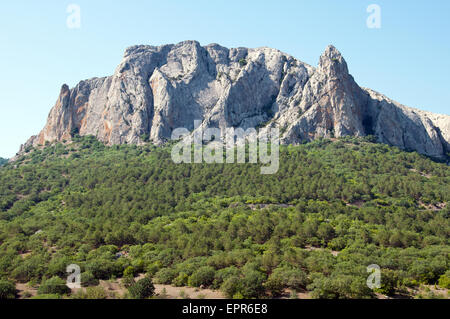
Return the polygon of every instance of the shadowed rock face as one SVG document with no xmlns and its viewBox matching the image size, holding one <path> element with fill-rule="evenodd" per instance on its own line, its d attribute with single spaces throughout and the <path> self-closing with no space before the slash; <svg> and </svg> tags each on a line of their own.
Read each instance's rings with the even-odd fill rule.
<svg viewBox="0 0 450 319">
<path fill-rule="evenodd" d="M 175 45 L 153 46 L 134 46 L 127 49 L 121 62 L 112 76 L 82 81 L 71 90 L 64 84 L 56 103 L 50 112 L 47 123 L 42 131 L 22 146 L 43 144 L 47 141 L 69 140 L 73 131 L 83 135 L 93 135 L 106 144 L 141 143 L 143 134 L 148 134 L 152 143 L 159 144 L 169 139 L 174 128 L 184 127 L 192 131 L 195 120 L 202 120 L 202 127 L 251 127 L 278 126 L 282 132 L 281 142 L 285 144 L 311 140 L 318 137 L 375 135 L 378 141 L 438 158 L 444 158 L 450 150 L 450 116 L 430 113 L 403 106 L 372 90 L 359 87 L 350 74 L 345 60 L 336 48 L 329 46 L 321 56 L 318 67 L 314 68 L 278 50 L 267 48 L 250 49 L 244 48 L 229 49 L 216 44 L 203 47 L 197 41 L 186 41 Z"/>
</svg>

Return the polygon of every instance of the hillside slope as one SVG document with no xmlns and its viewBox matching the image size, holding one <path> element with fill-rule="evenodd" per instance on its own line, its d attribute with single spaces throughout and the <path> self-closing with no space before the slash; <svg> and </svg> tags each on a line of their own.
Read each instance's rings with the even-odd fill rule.
<svg viewBox="0 0 450 319">
<path fill-rule="evenodd" d="M 391 295 L 402 293 L 410 296 L 412 289 L 424 285 L 445 285 L 449 278 L 450 246 L 449 198 L 450 168 L 414 153 L 407 153 L 383 144 L 373 144 L 358 138 L 343 138 L 335 141 L 319 140 L 303 145 L 282 147 L 280 151 L 280 169 L 276 175 L 261 175 L 257 164 L 173 164 L 168 147 L 125 145 L 106 146 L 92 137 L 74 137 L 74 143 L 48 145 L 29 152 L 17 160 L 0 169 L 0 277 L 14 281 L 40 283 L 43 277 L 66 277 L 66 265 L 73 263 L 80 265 L 84 278 L 105 279 L 123 276 L 124 271 L 150 274 L 156 283 L 221 289 L 229 297 L 254 297 L 277 296 L 287 289 L 306 291 L 315 298 L 356 298 L 377 296 L 366 285 L 367 265 L 378 264 L 382 270 L 382 288 L 374 292 Z"/>
</svg>

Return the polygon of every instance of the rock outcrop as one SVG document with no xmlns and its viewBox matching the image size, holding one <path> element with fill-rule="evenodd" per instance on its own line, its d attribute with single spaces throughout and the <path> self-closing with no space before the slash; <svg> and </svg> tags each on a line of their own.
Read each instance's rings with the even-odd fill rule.
<svg viewBox="0 0 450 319">
<path fill-rule="evenodd" d="M 186 41 L 175 45 L 153 46 L 134 46 L 127 49 L 123 59 L 112 76 L 82 81 L 72 89 L 63 84 L 56 104 L 50 112 L 47 123 L 42 131 L 21 147 L 43 144 L 47 141 L 69 140 L 74 133 L 82 135 L 93 135 L 106 144 L 142 143 L 145 135 L 153 143 L 160 144 L 169 139 L 174 128 L 183 127 L 194 130 L 194 120 L 202 120 L 202 126 L 225 128 L 230 127 L 254 127 L 277 126 L 281 129 L 281 143 L 297 143 L 320 137 L 360 136 L 373 135 L 381 142 L 437 158 L 445 158 L 450 150 L 450 115 L 440 115 L 405 107 L 372 90 L 359 87 L 350 74 L 345 60 L 336 48 L 329 46 L 322 55 L 317 68 L 312 67 L 287 54 L 271 48 L 248 49 L 244 48 L 229 49 L 213 43 L 202 48 L 197 41 Z"/>
</svg>

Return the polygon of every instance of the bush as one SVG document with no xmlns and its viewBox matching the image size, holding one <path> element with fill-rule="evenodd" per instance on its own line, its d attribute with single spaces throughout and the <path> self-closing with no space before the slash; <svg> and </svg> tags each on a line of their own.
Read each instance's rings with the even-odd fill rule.
<svg viewBox="0 0 450 319">
<path fill-rule="evenodd" d="M 328 246 L 330 249 L 339 251 L 344 249 L 346 247 L 347 243 L 346 239 L 342 237 L 338 237 L 331 240 L 328 244 Z"/>
<path fill-rule="evenodd" d="M 289 287 L 297 291 L 301 291 L 299 290 L 305 289 L 309 282 L 307 275 L 303 270 L 299 269 L 293 269 L 288 272 L 287 285 Z"/>
<path fill-rule="evenodd" d="M 160 270 L 155 274 L 155 275 L 157 282 L 157 283 L 164 284 L 171 284 L 174 279 L 177 275 L 177 271 L 171 268 L 164 268 Z"/>
<path fill-rule="evenodd" d="M 445 274 L 440 277 L 438 282 L 440 287 L 447 289 L 450 289 L 450 271 L 447 271 Z"/>
<path fill-rule="evenodd" d="M 189 286 L 195 287 L 206 286 L 210 286 L 212 283 L 214 279 L 215 272 L 214 268 L 213 268 L 209 266 L 205 266 L 200 268 L 191 275 L 188 282 Z"/>
<path fill-rule="evenodd" d="M 145 299 L 150 297 L 154 295 L 155 289 L 151 279 L 147 277 L 146 277 L 142 279 L 141 279 L 135 283 L 135 284 L 128 288 L 129 294 L 130 292 L 130 297 L 134 299 Z"/>
<path fill-rule="evenodd" d="M 75 127 L 71 129 L 70 133 L 71 137 L 76 137 L 79 133 L 79 129 L 76 127 Z"/>
<path fill-rule="evenodd" d="M 38 290 L 38 294 L 40 295 L 55 294 L 61 295 L 65 294 L 69 294 L 71 291 L 69 287 L 67 286 L 65 281 L 60 278 L 55 276 L 47 280 L 42 283 Z"/>
<path fill-rule="evenodd" d="M 242 58 L 239 60 L 239 63 L 242 68 L 243 66 L 247 65 L 247 63 L 246 59 Z"/>
<path fill-rule="evenodd" d="M 299 291 L 305 289 L 308 283 L 308 279 L 306 273 L 300 269 L 284 267 L 280 267 L 275 269 L 269 277 L 267 281 L 264 285 L 273 295 L 277 295 L 281 294 L 284 288 L 289 288 Z"/>
<path fill-rule="evenodd" d="M 182 272 L 180 272 L 178 276 L 174 279 L 172 283 L 177 287 L 182 287 L 187 285 L 188 283 L 189 277 L 186 273 Z"/>
<path fill-rule="evenodd" d="M 326 277 L 321 274 L 314 274 L 312 284 L 308 286 L 308 290 L 312 290 L 312 298 L 329 299 L 368 298 L 372 297 L 372 291 L 367 286 L 364 278 L 353 275 L 345 275 L 335 274 L 329 277 Z"/>
<path fill-rule="evenodd" d="M 99 280 L 95 278 L 93 274 L 89 272 L 84 272 L 82 273 L 81 274 L 81 284 L 83 287 L 94 286 L 98 285 L 99 284 Z"/>
<path fill-rule="evenodd" d="M 263 284 L 265 280 L 265 275 L 258 271 L 254 270 L 251 270 L 246 273 L 242 282 L 242 286 L 241 291 L 243 298 L 259 298 L 265 295 L 265 290 Z"/>
<path fill-rule="evenodd" d="M 224 282 L 221 287 L 222 292 L 224 293 L 227 298 L 233 298 L 234 294 L 235 296 L 241 288 L 241 281 L 239 277 L 237 276 L 232 276 L 227 278 Z"/>
<path fill-rule="evenodd" d="M 213 289 L 219 289 L 224 282 L 229 278 L 233 276 L 239 276 L 240 272 L 239 269 L 234 266 L 229 267 L 225 268 L 219 270 L 215 272 L 215 275 L 214 280 L 212 286 Z"/>
<path fill-rule="evenodd" d="M 123 268 L 121 268 L 119 264 L 112 261 L 100 258 L 90 262 L 86 264 L 86 268 L 88 272 L 91 272 L 94 276 L 96 278 L 104 280 L 107 280 L 114 276 L 118 277 L 123 274 Z"/>
<path fill-rule="evenodd" d="M 392 295 L 394 294 L 398 284 L 399 279 L 398 275 L 395 271 L 387 269 L 383 269 L 381 273 L 381 288 L 377 289 L 376 291 L 385 295 Z"/>
<path fill-rule="evenodd" d="M 282 295 L 283 291 L 285 287 L 285 283 L 283 279 L 279 274 L 273 273 L 272 274 L 264 284 L 264 286 L 271 294 L 274 297 Z"/>
<path fill-rule="evenodd" d="M 0 299 L 14 299 L 15 297 L 16 291 L 14 283 L 5 280 L 1 280 L 0 283 Z"/>
<path fill-rule="evenodd" d="M 135 272 L 136 272 L 134 267 L 133 266 L 129 266 L 124 270 L 123 275 L 125 277 L 133 277 L 135 276 Z"/>
<path fill-rule="evenodd" d="M 149 141 L 150 135 L 147 133 L 143 134 L 141 136 L 142 141 L 147 142 Z"/>
<path fill-rule="evenodd" d="M 159 270 L 159 268 L 157 264 L 155 263 L 153 263 L 145 267 L 145 269 L 144 269 L 147 274 L 152 277 L 156 275 L 156 274 Z"/>
<path fill-rule="evenodd" d="M 80 290 L 79 290 L 74 294 L 70 297 L 73 299 L 105 299 L 107 298 L 107 294 L 105 291 L 103 287 L 97 286 L 99 287 L 90 287 L 86 288 L 86 291 Z"/>
</svg>

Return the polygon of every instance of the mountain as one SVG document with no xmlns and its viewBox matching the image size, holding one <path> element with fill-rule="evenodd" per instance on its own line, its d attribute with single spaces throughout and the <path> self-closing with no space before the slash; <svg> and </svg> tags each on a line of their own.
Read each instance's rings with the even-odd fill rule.
<svg viewBox="0 0 450 319">
<path fill-rule="evenodd" d="M 122 144 L 139 144 L 148 139 L 158 145 L 169 139 L 173 130 L 179 127 L 194 130 L 194 120 L 202 119 L 202 127 L 254 127 L 279 126 L 282 144 L 295 144 L 321 137 L 363 136 L 374 135 L 377 141 L 408 150 L 413 150 L 431 157 L 444 159 L 450 151 L 450 116 L 433 114 L 404 106 L 372 90 L 360 87 L 349 73 L 346 61 L 335 47 L 329 45 L 321 57 L 317 68 L 308 65 L 287 54 L 271 48 L 226 48 L 214 43 L 203 47 L 197 41 L 185 41 L 175 45 L 151 46 L 139 45 L 126 49 L 123 59 L 112 76 L 82 81 L 73 88 L 63 85 L 56 103 L 50 112 L 46 125 L 38 135 L 32 137 L 21 148 L 20 154 L 29 146 L 43 144 L 48 141 L 68 140 L 76 133 L 95 136 L 107 145 Z"/>
<path fill-rule="evenodd" d="M 15 162 L 0 168 L 0 286 L 7 297 L 27 298 L 37 292 L 37 298 L 129 298 L 143 274 L 159 285 L 156 297 L 167 298 L 166 284 L 181 291 L 171 297 L 179 298 L 188 286 L 203 294 L 204 288 L 219 290 L 227 298 L 387 298 L 448 298 L 450 286 L 450 204 L 450 167 L 414 152 L 407 152 L 387 144 L 415 150 L 433 157 L 444 157 L 448 151 L 449 117 L 407 108 L 373 91 L 359 87 L 348 72 L 345 60 L 334 47 L 327 47 L 316 69 L 274 49 L 227 49 L 214 44 L 204 47 L 193 41 L 159 47 L 139 46 L 130 48 L 113 76 L 83 81 L 71 89 L 65 84 L 44 129 L 25 144 Z M 172 158 L 172 143 L 165 143 L 174 127 L 192 128 L 195 119 L 203 119 L 203 126 L 281 127 L 283 145 L 279 149 L 279 169 L 276 174 L 260 174 L 261 164 L 175 163 Z M 61 289 L 66 281 L 68 264 L 80 266 L 83 290 Z M 381 287 L 373 290 L 366 284 L 373 265 L 381 267 Z M 111 284 L 107 292 L 101 279 Z"/>
</svg>

